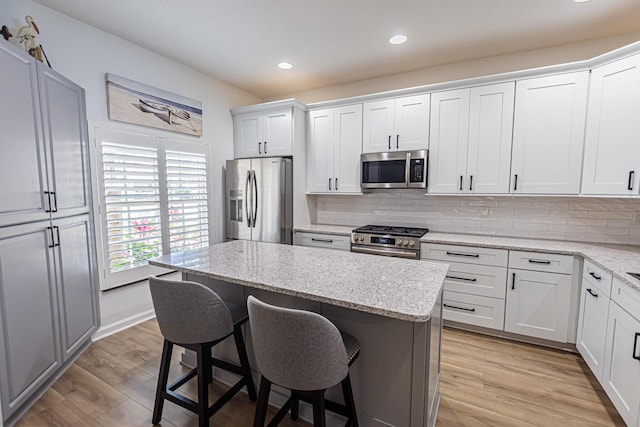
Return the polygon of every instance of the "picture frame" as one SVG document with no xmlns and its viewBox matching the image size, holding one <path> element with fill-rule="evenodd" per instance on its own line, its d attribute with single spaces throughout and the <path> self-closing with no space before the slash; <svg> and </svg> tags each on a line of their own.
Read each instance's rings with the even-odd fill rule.
<svg viewBox="0 0 640 427">
<path fill-rule="evenodd" d="M 107 73 L 106 78 L 108 118 L 112 120 L 136 124 L 201 137 L 202 133 L 202 102 L 197 100 L 180 95 L 109 73 Z"/>
</svg>

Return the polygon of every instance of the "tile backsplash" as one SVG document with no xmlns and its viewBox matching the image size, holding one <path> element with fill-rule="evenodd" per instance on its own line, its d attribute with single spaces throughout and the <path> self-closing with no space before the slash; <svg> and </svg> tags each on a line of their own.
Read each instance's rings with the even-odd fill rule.
<svg viewBox="0 0 640 427">
<path fill-rule="evenodd" d="M 317 196 L 317 224 L 361 226 L 367 224 L 424 226 L 433 231 L 547 239 L 640 245 L 640 199 L 618 198 L 487 196 L 446 196 L 426 195 L 420 190 L 393 190 L 368 193 L 362 196 Z"/>
</svg>

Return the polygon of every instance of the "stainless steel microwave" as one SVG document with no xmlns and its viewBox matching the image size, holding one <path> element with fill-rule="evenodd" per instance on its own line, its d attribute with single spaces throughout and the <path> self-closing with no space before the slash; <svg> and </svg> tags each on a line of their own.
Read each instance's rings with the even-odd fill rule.
<svg viewBox="0 0 640 427">
<path fill-rule="evenodd" d="M 361 155 L 361 189 L 367 189 L 398 188 L 426 188 L 427 176 L 427 150 L 417 150 L 415 151 L 405 151 L 374 153 L 366 153 Z"/>
</svg>

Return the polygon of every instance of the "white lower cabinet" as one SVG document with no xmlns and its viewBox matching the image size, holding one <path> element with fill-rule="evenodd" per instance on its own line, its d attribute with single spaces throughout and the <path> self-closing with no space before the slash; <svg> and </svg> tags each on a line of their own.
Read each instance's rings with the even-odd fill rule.
<svg viewBox="0 0 640 427">
<path fill-rule="evenodd" d="M 445 319 L 462 323 L 470 324 L 487 328 L 503 330 L 504 319 L 505 299 L 487 297 L 450 291 L 445 290 L 443 296 L 444 300 L 443 307 L 443 315 Z"/>
<path fill-rule="evenodd" d="M 509 269 L 509 283 L 507 289 L 504 331 L 560 342 L 567 342 L 568 325 L 572 277 L 568 275 L 515 269 Z"/>
<path fill-rule="evenodd" d="M 583 272 L 581 295 L 576 345 L 577 349 L 598 380 L 602 377 L 604 361 L 608 314 L 610 301 L 609 297 L 612 280 L 611 274 L 592 264 L 589 260 L 585 260 Z"/>
<path fill-rule="evenodd" d="M 424 243 L 421 247 L 423 259 L 448 262 L 450 266 L 444 284 L 444 319 L 563 343 L 573 342 L 568 329 L 572 312 L 573 266 L 573 256 L 565 255 L 519 251 L 509 251 L 500 249 Z"/>
<path fill-rule="evenodd" d="M 640 293 L 623 284 L 618 280 L 614 278 L 611 305 L 610 303 L 605 348 L 605 358 L 601 383 L 608 396 L 628 426 L 640 426 Z"/>
<path fill-rule="evenodd" d="M 350 236 L 327 234 L 318 233 L 298 232 L 294 232 L 294 244 L 298 246 L 304 246 L 324 248 L 350 251 Z"/>
<path fill-rule="evenodd" d="M 488 328 L 502 330 L 504 323 L 505 293 L 508 254 L 506 250 L 435 244 L 422 244 L 421 249 L 423 259 L 434 261 L 443 261 L 449 263 L 449 269 L 445 278 L 443 301 L 443 318 L 447 320 Z"/>
</svg>

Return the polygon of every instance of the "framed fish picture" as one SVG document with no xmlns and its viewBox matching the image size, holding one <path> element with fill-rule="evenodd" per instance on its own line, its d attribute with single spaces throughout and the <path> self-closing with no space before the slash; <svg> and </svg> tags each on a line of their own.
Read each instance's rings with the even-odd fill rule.
<svg viewBox="0 0 640 427">
<path fill-rule="evenodd" d="M 202 136 L 202 103 L 199 101 L 108 73 L 106 75 L 108 114 L 110 120 L 120 121 L 198 136 Z"/>
</svg>

